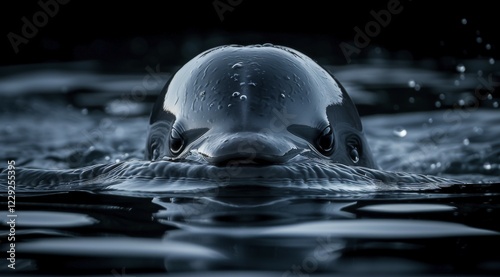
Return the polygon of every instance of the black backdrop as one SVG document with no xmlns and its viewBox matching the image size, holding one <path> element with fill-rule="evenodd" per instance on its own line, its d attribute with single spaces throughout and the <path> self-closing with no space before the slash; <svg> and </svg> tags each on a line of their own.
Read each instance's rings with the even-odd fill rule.
<svg viewBox="0 0 500 277">
<path fill-rule="evenodd" d="M 342 51 L 341 42 L 355 47 L 356 26 L 363 30 L 375 21 L 373 13 L 388 9 L 388 5 L 395 5 L 400 12 L 391 15 L 385 26 L 372 26 L 372 36 L 366 46 L 350 56 L 354 60 L 377 53 L 388 58 L 402 57 L 415 59 L 430 58 L 435 59 L 447 56 L 453 56 L 461 59 L 498 57 L 496 49 L 500 43 L 498 33 L 499 22 L 497 9 L 492 6 L 492 1 L 427 1 L 411 0 L 340 1 L 293 1 L 220 0 L 196 1 L 97 1 L 69 0 L 43 0 L 39 1 L 10 1 L 1 5 L 1 47 L 3 65 L 50 62 L 88 60 L 100 60 L 111 63 L 134 60 L 141 69 L 147 64 L 158 62 L 183 63 L 201 51 L 214 46 L 227 43 L 248 44 L 269 42 L 288 45 L 318 59 L 325 59 L 328 63 L 340 64 L 348 62 Z M 24 26 L 28 20 L 32 25 L 37 20 L 36 32 Z M 30 38 L 23 36 L 23 27 L 29 34 Z M 43 5 L 49 6 L 50 12 L 44 11 Z M 468 22 L 463 24 L 464 17 Z"/>
</svg>

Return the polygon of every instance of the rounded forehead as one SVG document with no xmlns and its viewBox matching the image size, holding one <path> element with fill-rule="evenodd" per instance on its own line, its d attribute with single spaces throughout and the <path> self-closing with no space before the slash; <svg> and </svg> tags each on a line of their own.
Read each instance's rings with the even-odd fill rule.
<svg viewBox="0 0 500 277">
<path fill-rule="evenodd" d="M 319 111 L 319 117 L 326 118 L 326 106 L 341 104 L 343 97 L 342 92 L 337 83 L 330 74 L 304 54 L 289 48 L 278 46 L 226 46 L 214 48 L 206 51 L 195 57 L 180 69 L 172 79 L 165 96 L 163 109 L 177 116 L 192 118 L 210 109 L 214 115 L 218 113 L 224 116 L 229 116 L 233 113 L 244 111 L 248 112 L 253 111 L 263 116 L 282 111 L 286 109 L 295 111 L 309 107 L 313 107 Z"/>
</svg>

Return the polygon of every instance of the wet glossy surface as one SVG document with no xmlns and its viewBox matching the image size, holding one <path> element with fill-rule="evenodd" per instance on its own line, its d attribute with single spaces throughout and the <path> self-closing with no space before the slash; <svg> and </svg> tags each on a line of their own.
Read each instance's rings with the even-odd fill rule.
<svg viewBox="0 0 500 277">
<path fill-rule="evenodd" d="M 14 158 L 17 167 L 16 206 L 18 224 L 16 228 L 16 272 L 7 268 L 5 239 L 8 235 L 7 212 L 2 210 L 0 230 L 1 250 L 0 271 L 2 276 L 62 275 L 117 276 L 238 276 L 332 276 L 434 276 L 442 274 L 457 276 L 497 276 L 500 272 L 500 225 L 500 188 L 495 182 L 500 182 L 500 125 L 498 90 L 494 90 L 482 99 L 476 98 L 481 107 L 460 104 L 474 100 L 474 90 L 481 82 L 476 69 L 481 69 L 486 80 L 495 69 L 471 60 L 462 80 L 456 69 L 439 71 L 412 64 L 368 64 L 332 68 L 360 108 L 367 138 L 381 171 L 321 163 L 307 163 L 301 160 L 281 167 L 228 169 L 204 165 L 194 156 L 188 162 L 176 163 L 164 161 L 152 163 L 143 160 L 149 109 L 154 99 L 146 95 L 142 101 L 130 101 L 130 87 L 141 86 L 143 75 L 98 74 L 81 64 L 76 66 L 79 70 L 34 70 L 10 74 L 4 69 L 0 89 L 3 99 L 0 121 L 1 143 L 0 156 L 5 163 L 0 174 L 1 205 L 7 206 L 6 161 Z M 149 96 L 157 91 L 150 85 L 146 90 Z"/>
</svg>

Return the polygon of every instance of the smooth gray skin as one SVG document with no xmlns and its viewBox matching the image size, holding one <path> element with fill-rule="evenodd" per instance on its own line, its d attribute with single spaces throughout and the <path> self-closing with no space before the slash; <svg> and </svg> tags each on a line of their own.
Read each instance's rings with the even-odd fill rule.
<svg viewBox="0 0 500 277">
<path fill-rule="evenodd" d="M 146 157 L 150 160 L 166 159 L 181 160 L 194 153 L 211 164 L 225 165 L 229 163 L 266 165 L 287 163 L 297 156 L 331 161 L 348 165 L 355 165 L 373 168 L 377 167 L 362 131 L 362 126 L 357 110 L 345 90 L 333 76 L 304 54 L 286 47 L 265 44 L 261 45 L 242 46 L 234 45 L 217 47 L 206 51 L 195 57 L 176 72 L 163 89 L 151 113 Z M 329 138 L 334 138 L 334 145 L 331 151 L 323 151 L 317 142 L 328 125 L 333 129 L 333 134 L 324 138 L 328 145 Z M 353 149 L 359 154 L 359 161 Z"/>
</svg>

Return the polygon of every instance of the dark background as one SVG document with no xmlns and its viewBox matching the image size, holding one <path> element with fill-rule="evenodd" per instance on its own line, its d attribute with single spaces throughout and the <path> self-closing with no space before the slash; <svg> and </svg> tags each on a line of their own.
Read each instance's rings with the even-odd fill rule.
<svg viewBox="0 0 500 277">
<path fill-rule="evenodd" d="M 33 15 L 42 9 L 37 1 L 10 1 L 1 5 L 2 65 L 87 60 L 98 60 L 112 64 L 121 64 L 126 60 L 128 65 L 143 69 L 145 65 L 161 62 L 176 64 L 182 64 L 203 50 L 222 44 L 249 44 L 270 42 L 290 46 L 322 62 L 333 64 L 343 64 L 348 63 L 338 45 L 342 42 L 351 43 L 355 35 L 354 27 L 364 28 L 367 23 L 374 20 L 370 12 L 386 9 L 389 0 L 377 1 L 257 1 L 253 0 L 183 1 L 92 1 L 71 0 L 66 4 L 58 4 L 59 10 L 54 16 L 49 18 L 45 26 L 38 28 L 36 35 L 25 44 L 19 44 L 19 53 L 15 53 L 8 38 L 9 33 L 22 34 L 23 16 L 33 23 Z M 392 16 L 389 24 L 381 29 L 378 35 L 372 37 L 368 47 L 361 49 L 360 53 L 352 55 L 353 60 L 378 55 L 384 58 L 394 59 L 401 58 L 416 60 L 423 59 L 438 59 L 449 56 L 464 59 L 498 57 L 496 49 L 499 44 L 498 27 L 498 11 L 490 1 L 435 1 L 401 0 L 402 12 Z M 232 10 L 224 11 L 222 21 L 214 7 L 214 2 L 228 5 Z M 461 24 L 462 18 L 467 18 L 467 25 Z M 489 50 L 484 46 L 488 43 L 492 46 Z M 481 37 L 482 43 L 477 43 L 477 37 Z"/>
</svg>

